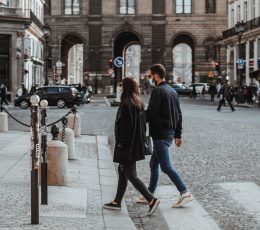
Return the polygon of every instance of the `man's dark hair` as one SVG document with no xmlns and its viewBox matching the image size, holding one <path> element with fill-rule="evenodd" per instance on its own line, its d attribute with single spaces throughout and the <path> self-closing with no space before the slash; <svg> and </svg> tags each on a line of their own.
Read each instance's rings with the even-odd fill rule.
<svg viewBox="0 0 260 230">
<path fill-rule="evenodd" d="M 160 79 L 164 79 L 166 76 L 166 71 L 163 65 L 161 64 L 155 64 L 149 67 L 149 68 L 152 74 L 156 74 L 158 75 Z"/>
</svg>

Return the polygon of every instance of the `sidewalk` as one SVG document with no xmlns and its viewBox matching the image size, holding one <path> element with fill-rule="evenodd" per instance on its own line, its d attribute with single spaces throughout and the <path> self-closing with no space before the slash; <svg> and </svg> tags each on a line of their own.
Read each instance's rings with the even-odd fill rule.
<svg viewBox="0 0 260 230">
<path fill-rule="evenodd" d="M 122 204 L 122 212 L 117 212 L 103 209 L 102 204 L 106 202 L 110 202 L 114 197 L 117 184 L 117 176 L 108 145 L 107 137 L 103 136 L 83 136 L 75 138 L 76 152 L 77 160 L 69 160 L 69 186 L 48 186 L 48 205 L 39 205 L 39 225 L 31 225 L 31 196 L 30 192 L 31 186 L 30 170 L 31 172 L 30 157 L 30 133 L 18 132 L 8 132 L 6 133 L 0 133 L 0 229 L 78 229 L 85 229 L 97 230 L 101 229 L 114 230 L 129 230 L 136 229 L 129 216 L 124 201 Z M 40 195 L 39 202 L 41 202 Z"/>
</svg>

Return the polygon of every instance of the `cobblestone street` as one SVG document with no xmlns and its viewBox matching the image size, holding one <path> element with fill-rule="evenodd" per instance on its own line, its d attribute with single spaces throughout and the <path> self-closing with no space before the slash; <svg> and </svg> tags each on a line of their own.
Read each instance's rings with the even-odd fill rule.
<svg viewBox="0 0 260 230">
<path fill-rule="evenodd" d="M 259 131 L 260 127 L 259 114 L 260 110 L 256 107 L 238 107 L 236 112 L 232 113 L 229 107 L 224 107 L 220 113 L 216 111 L 217 104 L 212 105 L 205 99 L 193 99 L 182 97 L 181 102 L 183 117 L 183 146 L 177 149 L 175 146 L 171 146 L 170 154 L 177 169 L 183 177 L 194 196 L 195 200 L 218 227 L 215 229 L 234 230 L 256 230 L 260 229 L 259 209 L 260 179 L 260 158 Z M 100 134 L 109 136 L 112 153 L 114 135 L 113 135 L 115 115 L 117 107 L 109 107 L 100 98 L 96 104 L 94 100 L 91 104 L 82 107 L 78 107 L 78 111 L 82 119 L 82 132 L 86 134 Z M 144 215 L 147 211 L 147 206 L 135 203 L 138 194 L 130 183 L 129 184 L 126 199 L 129 214 L 138 229 L 157 229 L 164 230 L 168 229 L 165 219 L 165 215 L 160 212 L 161 208 L 152 219 Z M 148 186 L 149 176 L 149 157 L 144 161 L 138 162 L 138 173 Z M 49 123 L 56 119 L 67 112 L 62 110 L 57 115 L 57 109 L 49 109 Z M 172 185 L 171 181 L 161 173 L 158 187 L 163 188 L 163 186 Z M 12 113 L 19 117 L 24 117 L 30 110 L 22 110 L 10 109 Z M 242 199 L 238 198 L 241 193 L 240 189 L 245 189 L 247 199 L 249 199 L 248 204 Z M 18 130 L 22 128 L 9 121 L 10 129 Z M 188 209 L 179 209 L 175 212 L 183 212 L 185 216 Z M 149 97 L 145 96 L 143 101 L 147 104 Z M 171 198 L 167 205 L 171 207 L 173 201 Z M 256 195 L 251 186 L 256 187 Z M 195 203 L 191 203 L 190 208 Z M 194 214 L 196 214 L 196 208 Z"/>
</svg>

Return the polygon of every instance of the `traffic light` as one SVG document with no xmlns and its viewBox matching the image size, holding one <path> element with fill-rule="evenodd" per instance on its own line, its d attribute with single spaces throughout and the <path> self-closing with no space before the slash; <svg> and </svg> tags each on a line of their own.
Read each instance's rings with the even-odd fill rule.
<svg viewBox="0 0 260 230">
<path fill-rule="evenodd" d="M 218 74 L 219 76 L 220 74 L 220 70 L 219 63 L 217 62 L 215 62 L 215 70 Z"/>
<path fill-rule="evenodd" d="M 111 58 L 109 58 L 109 67 L 111 67 L 112 69 L 113 65 L 113 59 Z"/>
</svg>

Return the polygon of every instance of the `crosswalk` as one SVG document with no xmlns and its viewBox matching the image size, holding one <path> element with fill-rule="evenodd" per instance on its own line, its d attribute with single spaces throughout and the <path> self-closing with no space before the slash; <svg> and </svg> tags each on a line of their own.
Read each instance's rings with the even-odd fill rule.
<svg viewBox="0 0 260 230">
<path fill-rule="evenodd" d="M 221 229 L 215 221 L 196 199 L 196 196 L 191 203 L 186 204 L 184 208 L 171 208 L 171 205 L 179 198 L 179 193 L 175 187 L 176 186 L 159 186 L 156 192 L 157 197 L 161 200 L 159 207 L 159 209 L 165 220 L 170 230 L 198 230 L 202 229 L 213 230 L 217 230 Z M 256 229 L 260 228 L 260 186 L 254 183 L 250 182 L 231 182 L 229 183 L 223 183 L 219 184 L 220 188 L 226 193 L 236 202 L 244 207 L 250 215 L 254 216 L 256 221 Z"/>
</svg>

